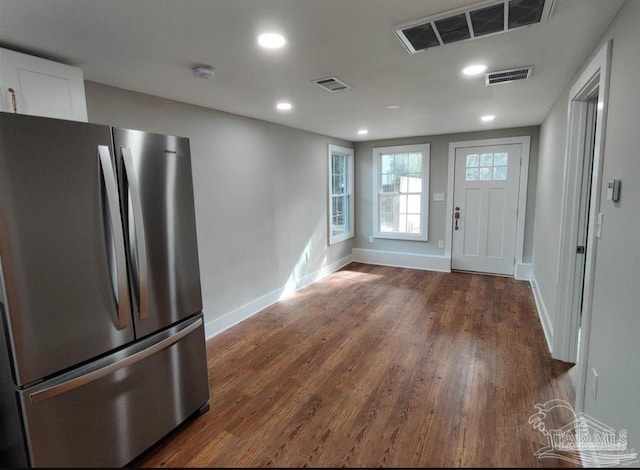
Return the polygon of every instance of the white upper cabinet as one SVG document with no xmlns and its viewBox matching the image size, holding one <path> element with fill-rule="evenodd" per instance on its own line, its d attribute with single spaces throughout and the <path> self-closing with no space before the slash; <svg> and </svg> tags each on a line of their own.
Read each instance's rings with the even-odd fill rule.
<svg viewBox="0 0 640 470">
<path fill-rule="evenodd" d="M 88 122 L 83 76 L 81 69 L 52 61 L 0 48 L 0 110 L 10 112 Z"/>
</svg>

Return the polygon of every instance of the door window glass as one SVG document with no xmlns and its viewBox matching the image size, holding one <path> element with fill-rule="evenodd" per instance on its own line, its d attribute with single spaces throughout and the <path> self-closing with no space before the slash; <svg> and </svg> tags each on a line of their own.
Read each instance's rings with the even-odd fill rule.
<svg viewBox="0 0 640 470">
<path fill-rule="evenodd" d="M 466 181 L 498 181 L 507 179 L 507 175 L 508 153 L 504 152 L 498 152 L 496 153 L 470 154 L 466 156 Z"/>
</svg>

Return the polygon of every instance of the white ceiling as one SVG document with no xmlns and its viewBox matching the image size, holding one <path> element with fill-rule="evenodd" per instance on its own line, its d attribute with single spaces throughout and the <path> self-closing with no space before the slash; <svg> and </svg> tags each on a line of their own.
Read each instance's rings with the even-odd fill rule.
<svg viewBox="0 0 640 470">
<path fill-rule="evenodd" d="M 439 47 L 411 56 L 392 32 L 395 25 L 476 3 L 468 0 L 0 0 L 0 46 L 48 57 L 81 67 L 87 80 L 270 121 L 352 141 L 479 130 L 540 124 L 554 103 L 625 0 L 557 0 L 550 22 L 503 34 Z M 491 71 L 526 65 L 536 66 L 531 79 L 502 86 L 485 87 L 483 76 L 473 78 L 463 77 L 460 70 L 469 63 L 485 62 Z M 267 30 L 281 31 L 289 42 L 283 50 L 265 52 L 256 45 L 256 35 Z M 326 93 L 310 80 L 335 75 L 354 88 L 340 93 Z M 213 80 L 197 80 L 191 74 L 191 65 L 199 63 L 211 64 L 217 70 Z M 279 99 L 291 100 L 295 108 L 286 114 L 276 111 L 274 105 Z M 480 123 L 480 115 L 496 114 L 493 123 Z M 358 128 L 370 129 L 366 137 L 357 136 Z M 401 109 L 387 110 L 388 104 L 399 104 Z"/>
</svg>

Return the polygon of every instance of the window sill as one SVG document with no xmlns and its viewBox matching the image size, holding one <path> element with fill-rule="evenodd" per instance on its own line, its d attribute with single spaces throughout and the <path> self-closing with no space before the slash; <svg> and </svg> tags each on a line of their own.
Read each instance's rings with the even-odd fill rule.
<svg viewBox="0 0 640 470">
<path fill-rule="evenodd" d="M 387 239 L 409 241 L 414 241 L 427 242 L 428 238 L 426 234 L 413 234 L 391 233 L 375 233 L 373 236 L 374 239 Z"/>
<path fill-rule="evenodd" d="M 354 238 L 354 233 L 352 232 L 348 232 L 348 233 L 331 237 L 329 239 L 329 246 L 333 246 L 334 245 L 350 239 Z"/>
</svg>

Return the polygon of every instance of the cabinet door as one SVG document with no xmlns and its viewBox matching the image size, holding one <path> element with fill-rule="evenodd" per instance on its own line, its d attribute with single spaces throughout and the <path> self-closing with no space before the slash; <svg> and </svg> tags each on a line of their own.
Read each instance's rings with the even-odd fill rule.
<svg viewBox="0 0 640 470">
<path fill-rule="evenodd" d="M 0 49 L 0 83 L 1 105 L 2 111 L 13 112 L 14 108 L 12 101 L 12 88 L 18 113 L 87 122 L 87 112 L 82 69 L 4 49 Z"/>
</svg>

